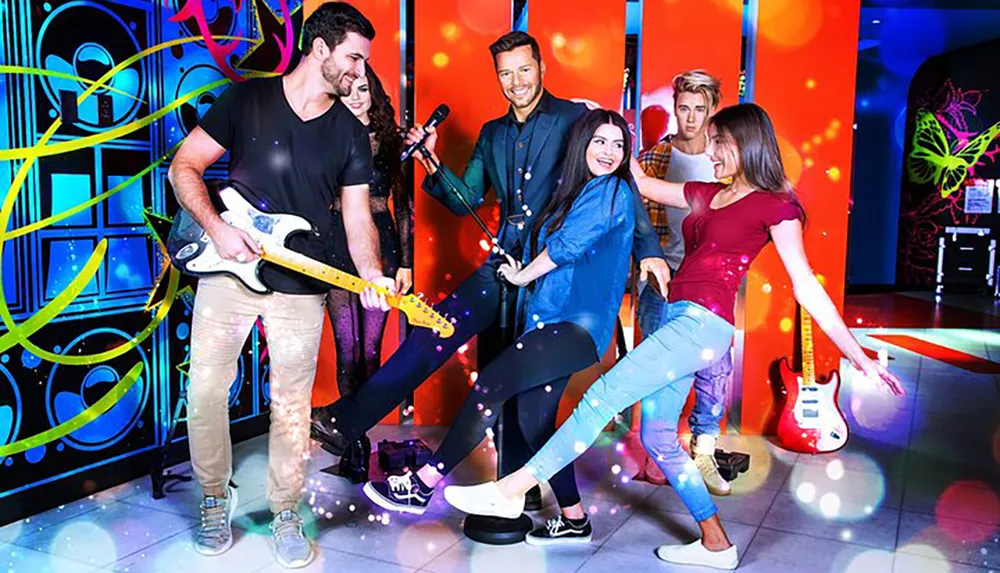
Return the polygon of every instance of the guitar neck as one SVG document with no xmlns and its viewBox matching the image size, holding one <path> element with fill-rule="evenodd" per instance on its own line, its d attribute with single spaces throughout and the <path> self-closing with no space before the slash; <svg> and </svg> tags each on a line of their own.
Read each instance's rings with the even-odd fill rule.
<svg viewBox="0 0 1000 573">
<path fill-rule="evenodd" d="M 262 256 L 264 260 L 349 291 L 359 294 L 368 286 L 378 287 L 371 283 L 335 268 L 318 262 L 306 256 L 282 246 L 269 245 L 264 248 Z"/>
<path fill-rule="evenodd" d="M 815 384 L 815 369 L 813 343 L 812 324 L 811 316 L 804 308 L 800 308 L 801 334 L 802 371 L 803 385 L 811 385 Z"/>
</svg>

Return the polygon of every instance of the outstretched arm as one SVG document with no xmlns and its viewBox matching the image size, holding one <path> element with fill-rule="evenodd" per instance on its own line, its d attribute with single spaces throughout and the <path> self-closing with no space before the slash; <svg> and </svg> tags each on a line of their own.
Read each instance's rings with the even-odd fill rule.
<svg viewBox="0 0 1000 573">
<path fill-rule="evenodd" d="M 904 395 L 904 390 L 897 378 L 867 356 L 848 329 L 834 304 L 813 273 L 806 257 L 803 242 L 803 230 L 801 222 L 796 219 L 783 221 L 770 227 L 770 233 L 786 270 L 791 278 L 795 298 L 812 317 L 854 367 L 873 379 L 880 378 L 895 395 Z"/>
<path fill-rule="evenodd" d="M 635 158 L 631 158 L 631 171 L 641 195 L 649 200 L 672 207 L 687 208 L 688 204 L 684 195 L 684 184 L 668 182 L 648 176 Z"/>
</svg>

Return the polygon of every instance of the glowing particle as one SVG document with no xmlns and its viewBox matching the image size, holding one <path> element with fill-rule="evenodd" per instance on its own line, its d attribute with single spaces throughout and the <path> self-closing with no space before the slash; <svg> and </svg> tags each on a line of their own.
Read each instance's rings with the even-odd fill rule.
<svg viewBox="0 0 1000 573">
<path fill-rule="evenodd" d="M 440 27 L 440 31 L 443 37 L 447 40 L 451 42 L 455 41 L 457 39 L 459 32 L 459 27 L 453 22 L 444 22 Z"/>
<path fill-rule="evenodd" d="M 623 453 L 625 450 L 625 444 L 621 442 L 617 443 L 615 448 L 617 453 Z"/>
<path fill-rule="evenodd" d="M 463 344 L 463 345 L 459 347 L 458 352 L 460 354 L 464 354 L 468 349 L 468 344 Z"/>
<path fill-rule="evenodd" d="M 625 484 L 629 483 L 630 479 L 628 476 L 622 476 L 621 479 L 621 483 Z"/>
<path fill-rule="evenodd" d="M 621 472 L 621 466 L 617 464 L 614 464 L 611 469 L 612 473 L 615 475 L 619 475 Z"/>
<path fill-rule="evenodd" d="M 540 318 L 538 314 L 533 314 L 533 318 L 532 319 L 537 322 L 539 319 Z"/>
<path fill-rule="evenodd" d="M 481 239 L 479 244 L 483 251 L 489 251 L 491 250 L 491 246 L 485 239 Z"/>
<path fill-rule="evenodd" d="M 368 517 L 368 521 L 370 522 L 374 522 L 376 518 L 375 517 L 373 514 L 369 514 Z"/>
<path fill-rule="evenodd" d="M 484 416 L 489 417 L 492 415 L 492 410 L 488 408 L 484 410 Z"/>
<path fill-rule="evenodd" d="M 479 374 L 478 376 L 478 372 L 474 371 L 470 374 L 470 380 L 474 383 L 478 380 Z"/>
<path fill-rule="evenodd" d="M 432 62 L 434 66 L 439 68 L 443 68 L 447 66 L 450 60 L 448 55 L 442 52 L 436 52 L 432 58 Z"/>
<path fill-rule="evenodd" d="M 781 331 L 787 333 L 792 330 L 793 322 L 791 318 L 786 317 L 781 319 L 779 323 L 779 327 Z"/>
<path fill-rule="evenodd" d="M 812 90 L 810 89 L 815 89 L 816 85 L 816 80 L 811 78 L 806 81 L 806 88 Z"/>
<path fill-rule="evenodd" d="M 820 500 L 820 512 L 826 517 L 831 518 L 836 517 L 839 513 L 841 505 L 841 501 L 838 495 L 833 493 L 825 493 Z"/>
<path fill-rule="evenodd" d="M 516 344 L 516 348 L 519 350 L 523 349 L 523 343 L 519 342 Z"/>
<path fill-rule="evenodd" d="M 595 408 L 599 406 L 599 400 L 598 400 L 595 398 L 590 401 L 590 405 Z"/>
<path fill-rule="evenodd" d="M 853 537 L 853 535 L 851 531 L 847 529 L 843 529 L 840 535 L 840 536 L 843 541 L 850 541 Z"/>
<path fill-rule="evenodd" d="M 574 451 L 579 454 L 581 454 L 586 451 L 587 447 L 583 442 L 577 441 L 579 442 L 575 442 L 574 447 Z"/>
<path fill-rule="evenodd" d="M 564 48 L 567 44 L 567 40 L 565 36 L 561 33 L 557 32 L 552 35 L 551 43 L 553 48 L 558 49 Z"/>
<path fill-rule="evenodd" d="M 545 325 L 545 323 L 540 321 L 536 325 L 539 330 L 544 329 Z"/>
<path fill-rule="evenodd" d="M 819 135 L 815 135 L 811 140 L 813 144 L 818 146 L 822 143 L 822 139 Z"/>
<path fill-rule="evenodd" d="M 771 293 L 773 289 L 771 285 L 769 283 L 765 283 L 762 287 L 762 291 L 766 294 L 770 294 Z"/>
<path fill-rule="evenodd" d="M 845 471 L 844 466 L 842 461 L 838 459 L 839 460 L 833 460 L 826 465 L 826 473 L 829 478 L 836 481 L 843 478 Z"/>
<path fill-rule="evenodd" d="M 711 361 L 714 357 L 714 349 L 706 348 L 702 350 L 701 356 L 704 361 Z"/>
<path fill-rule="evenodd" d="M 813 159 L 807 157 L 804 161 L 804 167 L 809 168 L 813 167 L 814 163 L 815 163 Z"/>
<path fill-rule="evenodd" d="M 545 391 L 548 393 L 551 393 L 552 389 L 551 385 L 546 385 L 545 387 Z"/>
<path fill-rule="evenodd" d="M 826 171 L 830 179 L 835 182 L 839 181 L 841 178 L 841 170 L 837 167 L 831 167 Z"/>
<path fill-rule="evenodd" d="M 444 466 L 443 462 L 439 462 L 437 465 L 437 469 L 439 470 L 443 470 L 445 466 Z"/>
<path fill-rule="evenodd" d="M 815 499 L 816 489 L 814 485 L 808 482 L 801 483 L 796 490 L 796 496 L 798 500 L 804 503 L 810 503 Z"/>
</svg>

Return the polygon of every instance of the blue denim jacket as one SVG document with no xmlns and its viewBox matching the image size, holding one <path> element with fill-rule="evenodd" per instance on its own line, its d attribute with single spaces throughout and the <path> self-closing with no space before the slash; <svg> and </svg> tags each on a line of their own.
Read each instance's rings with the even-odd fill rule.
<svg viewBox="0 0 1000 573">
<path fill-rule="evenodd" d="M 519 309 L 523 309 L 524 333 L 535 330 L 539 323 L 546 325 L 567 321 L 575 323 L 588 331 L 594 342 L 598 355 L 602 354 L 610 342 L 623 295 L 631 257 L 635 219 L 632 191 L 629 184 L 612 175 L 603 175 L 587 182 L 571 208 L 560 229 L 548 236 L 544 225 L 539 235 L 537 253 L 547 248 L 549 256 L 557 267 L 539 279 L 530 293 L 523 289 Z M 530 262 L 530 249 L 525 249 L 524 264 Z"/>
</svg>

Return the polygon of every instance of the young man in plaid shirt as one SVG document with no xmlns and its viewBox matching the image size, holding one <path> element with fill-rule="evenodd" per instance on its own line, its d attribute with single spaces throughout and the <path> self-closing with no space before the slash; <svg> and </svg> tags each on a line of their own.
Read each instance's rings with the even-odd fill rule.
<svg viewBox="0 0 1000 573">
<path fill-rule="evenodd" d="M 713 163 L 706 152 L 708 119 L 721 101 L 720 81 L 702 70 L 691 70 L 673 79 L 674 110 L 679 132 L 640 154 L 638 160 L 647 175 L 672 182 L 714 181 Z M 733 368 L 731 355 L 727 352 L 719 361 L 696 374 L 694 385 L 696 400 L 689 422 L 692 430 L 691 452 L 711 494 L 723 496 L 731 494 L 730 484 L 720 476 L 713 456 L 726 401 L 728 384 Z M 654 228 L 661 240 L 668 265 L 675 274 L 685 256 L 681 225 L 690 210 L 668 207 L 644 199 Z M 659 327 L 666 301 L 653 285 L 644 284 L 639 287 L 638 320 L 641 332 L 651 333 Z M 647 458 L 645 466 L 637 478 L 656 483 L 667 483 L 657 465 Z"/>
</svg>

